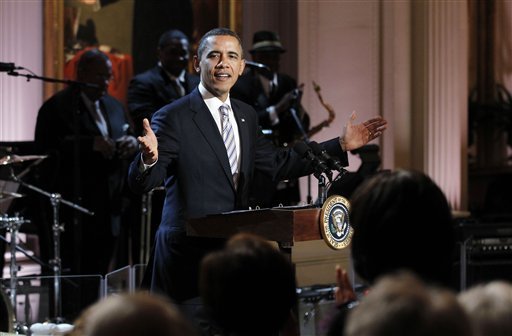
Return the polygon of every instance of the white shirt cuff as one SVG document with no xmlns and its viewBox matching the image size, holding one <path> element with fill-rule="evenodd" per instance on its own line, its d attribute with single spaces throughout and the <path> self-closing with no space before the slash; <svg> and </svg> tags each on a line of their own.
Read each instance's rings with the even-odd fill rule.
<svg viewBox="0 0 512 336">
<path fill-rule="evenodd" d="M 144 172 L 155 165 L 158 161 L 158 159 L 153 163 L 148 165 L 144 163 L 142 154 L 141 153 L 141 158 L 139 166 L 139 170 L 142 174 Z"/>
</svg>

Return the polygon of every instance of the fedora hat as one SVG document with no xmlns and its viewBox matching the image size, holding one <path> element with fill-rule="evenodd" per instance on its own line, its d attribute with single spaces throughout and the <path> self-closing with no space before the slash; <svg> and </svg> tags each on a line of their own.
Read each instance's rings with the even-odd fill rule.
<svg viewBox="0 0 512 336">
<path fill-rule="evenodd" d="M 278 35 L 274 32 L 268 31 L 259 31 L 253 34 L 253 42 L 252 49 L 249 50 L 250 53 L 259 52 L 277 51 L 281 53 L 287 51 L 283 48 Z"/>
</svg>

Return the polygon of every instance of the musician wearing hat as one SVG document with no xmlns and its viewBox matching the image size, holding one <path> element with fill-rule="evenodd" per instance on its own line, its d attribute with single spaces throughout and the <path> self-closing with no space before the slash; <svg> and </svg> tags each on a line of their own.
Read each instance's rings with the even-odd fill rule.
<svg viewBox="0 0 512 336">
<path fill-rule="evenodd" d="M 293 146 L 293 142 L 301 137 L 309 129 L 309 116 L 300 103 L 300 99 L 302 92 L 302 85 L 298 86 L 296 80 L 290 76 L 279 72 L 281 54 L 286 52 L 277 33 L 270 31 L 259 31 L 254 34 L 252 47 L 249 51 L 253 62 L 247 62 L 246 71 L 239 79 L 231 91 L 231 95 L 253 106 L 258 113 L 260 125 L 264 131 L 274 142 L 277 147 Z M 253 184 L 261 186 L 251 194 L 253 205 L 266 206 L 274 206 L 279 204 L 288 205 L 297 204 L 300 200 L 298 180 L 291 180 L 277 184 L 266 176 L 256 176 L 260 183 Z M 292 114 L 296 115 L 297 119 Z"/>
</svg>

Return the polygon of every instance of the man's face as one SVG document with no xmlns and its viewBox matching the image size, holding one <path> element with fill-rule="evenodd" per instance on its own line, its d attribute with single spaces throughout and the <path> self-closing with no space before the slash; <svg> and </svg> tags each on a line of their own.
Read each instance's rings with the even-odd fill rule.
<svg viewBox="0 0 512 336">
<path fill-rule="evenodd" d="M 281 54 L 279 51 L 265 51 L 261 52 L 257 51 L 252 53 L 252 60 L 255 62 L 263 64 L 269 67 L 272 71 L 273 72 L 279 72 L 279 70 Z"/>
<path fill-rule="evenodd" d="M 195 69 L 200 71 L 201 82 L 209 92 L 224 101 L 225 101 L 231 88 L 235 83 L 238 78 L 243 72 L 245 65 L 245 61 L 242 57 L 242 48 L 238 41 L 235 37 L 227 35 L 211 36 L 207 38 L 204 50 L 199 60 L 197 55 L 194 58 L 194 65 Z"/>
<path fill-rule="evenodd" d="M 78 70 L 77 79 L 78 81 L 97 85 L 99 88 L 84 88 L 83 91 L 93 102 L 97 100 L 107 93 L 109 82 L 112 77 L 111 63 L 108 59 L 106 62 L 103 58 L 98 58 L 97 60 L 89 64 L 79 71 Z"/>
<path fill-rule="evenodd" d="M 167 44 L 163 47 L 158 49 L 158 57 L 164 69 L 173 75 L 177 77 L 187 67 L 189 59 L 189 42 L 185 39 L 173 39 Z"/>
</svg>

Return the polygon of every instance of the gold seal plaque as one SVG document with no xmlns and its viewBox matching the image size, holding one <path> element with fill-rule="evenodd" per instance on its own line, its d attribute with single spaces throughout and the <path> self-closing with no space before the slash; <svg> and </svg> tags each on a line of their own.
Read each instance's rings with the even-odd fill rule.
<svg viewBox="0 0 512 336">
<path fill-rule="evenodd" d="M 350 225 L 349 216 L 350 204 L 347 198 L 337 195 L 331 195 L 325 202 L 322 207 L 320 221 L 320 230 L 323 238 L 327 245 L 333 249 L 337 250 L 345 248 L 350 244 L 353 234 L 353 230 Z"/>
</svg>

